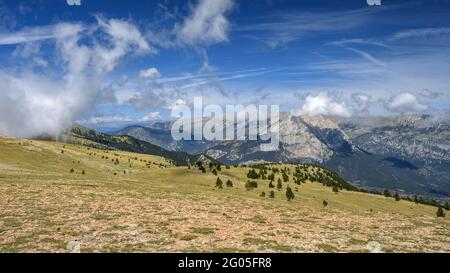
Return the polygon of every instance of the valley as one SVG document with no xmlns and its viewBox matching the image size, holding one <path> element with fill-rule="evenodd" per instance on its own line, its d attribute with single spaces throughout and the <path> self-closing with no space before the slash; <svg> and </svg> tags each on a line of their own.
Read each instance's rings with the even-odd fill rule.
<svg viewBox="0 0 450 273">
<path fill-rule="evenodd" d="M 449 153 L 450 155 L 449 116 L 415 115 L 384 117 L 359 117 L 345 118 L 333 116 L 296 116 L 284 113 L 280 117 L 280 149 L 272 152 L 264 152 L 259 149 L 260 141 L 173 141 L 170 137 L 170 122 L 161 122 L 145 126 L 130 126 L 114 132 L 113 135 L 127 135 L 165 148 L 172 151 L 182 151 L 194 154 L 203 154 L 223 163 L 232 164 L 250 164 L 266 162 L 299 163 L 316 163 L 331 169 L 347 180 L 354 184 L 367 189 L 381 191 L 388 189 L 410 195 L 415 194 L 428 198 L 434 198 L 445 201 L 450 201 L 450 183 L 448 172 L 450 165 Z"/>
</svg>

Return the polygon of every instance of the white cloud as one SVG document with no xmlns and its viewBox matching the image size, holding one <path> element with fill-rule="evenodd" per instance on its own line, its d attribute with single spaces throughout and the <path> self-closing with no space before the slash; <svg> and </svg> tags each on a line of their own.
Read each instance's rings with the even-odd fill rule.
<svg viewBox="0 0 450 273">
<path fill-rule="evenodd" d="M 142 70 L 140 71 L 139 76 L 142 78 L 160 78 L 161 76 L 160 72 L 155 68 L 148 68 L 150 69 Z"/>
<path fill-rule="evenodd" d="M 146 122 L 156 120 L 161 118 L 161 116 L 159 112 L 153 112 L 139 119 L 140 122 Z"/>
<path fill-rule="evenodd" d="M 419 112 L 423 111 L 427 109 L 427 106 L 419 102 L 416 96 L 410 93 L 401 93 L 401 94 L 394 96 L 391 101 L 388 105 L 387 107 L 389 111 L 397 113 L 412 113 Z"/>
<path fill-rule="evenodd" d="M 137 27 L 126 21 L 114 19 L 107 19 L 98 17 L 96 25 L 86 26 L 75 23 L 60 23 L 46 27 L 30 28 L 11 33 L 3 33 L 0 37 L 0 44 L 18 44 L 45 39 L 52 42 L 48 46 L 53 46 L 54 60 L 58 65 L 54 67 L 48 67 L 50 73 L 43 74 L 26 69 L 27 65 L 22 66 L 23 70 L 0 71 L 0 126 L 0 134 L 23 137 L 28 137 L 46 133 L 57 134 L 97 104 L 102 92 L 102 82 L 106 75 L 113 70 L 125 56 L 132 54 L 152 53 L 152 49 L 141 35 Z M 39 52 L 31 52 L 29 58 L 23 58 L 24 62 L 36 62 L 37 58 L 42 57 Z M 39 62 L 42 66 L 46 63 Z"/>
<path fill-rule="evenodd" d="M 125 116 L 95 116 L 97 117 L 92 117 L 86 120 L 79 121 L 79 123 L 84 124 L 95 125 L 109 123 L 123 123 L 130 122 L 134 121 L 130 118 Z"/>
<path fill-rule="evenodd" d="M 344 103 L 339 103 L 335 101 L 325 93 L 321 93 L 317 95 L 311 95 L 307 96 L 304 104 L 298 112 L 297 114 L 314 116 L 319 115 L 330 115 L 347 117 L 351 115 L 351 111 L 346 107 Z"/>
<path fill-rule="evenodd" d="M 359 112 L 364 112 L 368 111 L 371 105 L 372 98 L 368 95 L 363 93 L 355 93 L 351 95 L 352 101 L 354 102 L 355 106 L 355 107 L 358 111 Z"/>
<path fill-rule="evenodd" d="M 97 16 L 98 25 L 100 26 L 102 30 L 110 36 L 113 48 L 103 47 L 96 47 L 96 53 L 98 66 L 108 71 L 108 72 L 114 69 L 118 60 L 130 51 L 132 51 L 136 54 L 151 53 L 155 53 L 155 49 L 151 48 L 136 26 L 123 20 L 115 19 L 106 20 L 105 18 Z"/>
<path fill-rule="evenodd" d="M 182 99 L 179 99 L 175 101 L 175 102 L 168 105 L 167 104 L 167 108 L 168 110 L 177 111 L 181 111 L 185 109 L 186 106 L 187 108 L 187 103 L 186 101 Z"/>
<path fill-rule="evenodd" d="M 175 27 L 175 30 L 178 40 L 183 43 L 192 45 L 199 44 L 209 44 L 227 41 L 230 24 L 225 15 L 228 12 L 233 8 L 233 0 L 199 0 L 197 5 L 193 9 L 191 14 L 182 24 Z"/>
<path fill-rule="evenodd" d="M 81 6 L 81 0 L 66 0 L 66 3 L 70 6 Z"/>
<path fill-rule="evenodd" d="M 172 112 L 171 114 L 172 116 L 177 118 L 182 117 L 181 112 L 185 111 L 185 110 L 189 109 L 187 102 L 183 99 L 178 99 L 173 103 L 168 104 L 164 107 L 166 108 Z"/>
<path fill-rule="evenodd" d="M 127 103 L 131 100 L 135 98 L 139 97 L 140 93 L 134 90 L 130 89 L 121 89 L 113 93 L 114 94 L 115 102 L 120 105 L 126 104 Z"/>
</svg>

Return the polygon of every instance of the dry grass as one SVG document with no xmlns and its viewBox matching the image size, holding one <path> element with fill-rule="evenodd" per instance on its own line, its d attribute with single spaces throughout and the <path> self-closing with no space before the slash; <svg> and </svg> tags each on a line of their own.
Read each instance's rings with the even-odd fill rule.
<svg viewBox="0 0 450 273">
<path fill-rule="evenodd" d="M 0 252 L 66 252 L 68 242 L 78 240 L 82 252 L 209 252 L 213 251 L 222 252 L 363 252 L 368 251 L 367 243 L 373 241 L 380 242 L 383 251 L 406 252 L 435 252 L 450 251 L 450 220 L 435 218 L 435 208 L 402 201 L 398 202 L 379 196 L 349 192 L 332 193 L 330 189 L 316 183 L 290 186 L 297 189 L 293 202 L 287 202 L 285 196 L 285 184 L 282 191 L 277 191 L 274 199 L 268 198 L 268 181 L 258 181 L 258 189 L 246 192 L 245 187 L 247 168 L 232 168 L 221 173 L 222 180 L 233 179 L 234 188 L 214 189 L 216 176 L 209 174 L 202 174 L 196 170 L 172 166 L 162 158 L 123 152 L 107 151 L 59 143 L 0 138 Z M 326 209 L 322 204 L 324 199 L 330 203 Z M 267 192 L 265 199 L 259 196 L 262 191 Z"/>
</svg>

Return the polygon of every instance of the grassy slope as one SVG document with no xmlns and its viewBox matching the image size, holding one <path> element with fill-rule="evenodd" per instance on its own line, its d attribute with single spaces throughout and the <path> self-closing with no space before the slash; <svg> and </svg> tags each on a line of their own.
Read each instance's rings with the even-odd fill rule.
<svg viewBox="0 0 450 273">
<path fill-rule="evenodd" d="M 79 240 L 82 251 L 153 251 L 163 252 L 182 251 L 224 251 L 228 252 L 245 251 L 367 251 L 366 244 L 370 241 L 378 241 L 385 251 L 450 251 L 450 219 L 439 219 L 435 217 L 436 208 L 361 193 L 344 191 L 337 194 L 317 183 L 309 182 L 300 186 L 292 185 L 296 197 L 291 203 L 285 200 L 285 184 L 282 191 L 276 191 L 276 199 L 258 197 L 262 191 L 269 192 L 268 181 L 259 181 L 258 190 L 246 191 L 244 186 L 248 169 L 240 168 L 224 169 L 220 176 L 224 182 L 229 178 L 233 179 L 234 187 L 221 190 L 214 188 L 216 177 L 210 173 L 202 174 L 196 170 L 172 166 L 163 158 L 133 153 L 97 150 L 93 148 L 52 142 L 20 140 L 0 138 L 0 245 L 0 252 L 21 251 L 65 251 L 68 241 Z M 326 209 L 322 204 L 324 199 L 330 203 Z M 113 159 L 119 159 L 119 165 L 113 163 Z"/>
<path fill-rule="evenodd" d="M 128 136 L 113 136 L 78 126 L 72 128 L 69 137 L 70 142 L 77 144 L 81 144 L 98 148 L 110 149 L 112 148 L 125 151 L 160 156 L 173 160 L 176 164 L 187 166 L 189 162 L 192 164 L 196 162 L 198 157 L 184 152 L 169 151 L 163 148 L 141 140 Z"/>
</svg>

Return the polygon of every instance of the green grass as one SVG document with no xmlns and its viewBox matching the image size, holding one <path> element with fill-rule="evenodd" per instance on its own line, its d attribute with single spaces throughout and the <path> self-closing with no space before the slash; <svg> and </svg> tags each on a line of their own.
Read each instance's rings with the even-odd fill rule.
<svg viewBox="0 0 450 273">
<path fill-rule="evenodd" d="M 180 240 L 187 241 L 191 241 L 197 238 L 197 236 L 195 235 L 184 235 L 180 237 Z"/>
<path fill-rule="evenodd" d="M 197 234 L 201 234 L 205 235 L 212 234 L 216 231 L 215 230 L 214 228 L 192 228 L 192 232 Z"/>
</svg>

